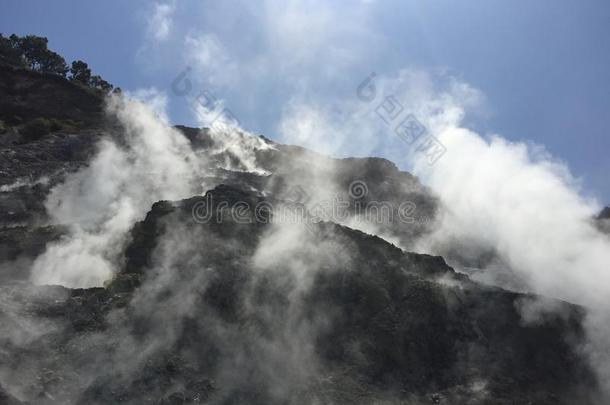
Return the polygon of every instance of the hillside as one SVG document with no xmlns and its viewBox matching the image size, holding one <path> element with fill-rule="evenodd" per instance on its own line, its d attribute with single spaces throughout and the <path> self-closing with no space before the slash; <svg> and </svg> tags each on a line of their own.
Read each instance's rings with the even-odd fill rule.
<svg viewBox="0 0 610 405">
<path fill-rule="evenodd" d="M 430 231 L 440 202 L 417 178 L 382 158 L 333 159 L 296 146 L 283 145 L 244 132 L 165 126 L 118 95 L 109 96 L 57 76 L 5 65 L 0 68 L 0 287 L 0 402 L 10 404 L 314 404 L 428 403 L 455 404 L 591 404 L 598 382 L 582 353 L 584 308 L 553 300 L 563 310 L 535 322 L 525 322 L 518 308 L 539 298 L 477 283 L 451 268 L 442 257 L 410 252 L 418 238 Z M 84 253 L 94 239 L 94 252 L 111 265 L 113 274 L 97 286 L 91 279 L 82 285 L 78 274 L 90 272 L 95 264 Z M 177 165 L 158 150 L 175 150 L 183 154 L 179 160 L 196 167 L 188 181 L 165 170 Z M 69 287 L 36 281 L 53 258 L 53 277 L 65 267 L 71 270 Z M 391 215 L 378 222 L 362 216 L 361 207 L 381 202 Z M 345 201 L 344 211 L 330 214 L 321 202 Z M 117 195 L 129 195 L 127 209 L 118 199 L 104 200 L 116 182 Z M 51 123 L 31 135 L 28 124 L 37 120 Z M 109 214 L 108 207 L 135 213 L 127 219 Z M 109 150 L 125 158 L 126 165 L 112 154 L 107 165 L 102 159 Z M 286 211 L 304 213 L 289 221 L 280 215 Z M 184 186 L 168 193 L 162 189 L 184 180 Z M 100 180 L 99 173 L 114 173 L 115 178 Z M 167 136 L 173 143 L 148 144 Z M 404 221 L 405 201 L 412 209 Z M 107 167 L 117 164 L 118 175 Z"/>
</svg>

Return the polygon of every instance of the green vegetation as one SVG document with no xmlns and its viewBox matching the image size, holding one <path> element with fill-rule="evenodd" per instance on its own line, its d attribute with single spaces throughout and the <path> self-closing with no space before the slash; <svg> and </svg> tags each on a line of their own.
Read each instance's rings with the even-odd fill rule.
<svg viewBox="0 0 610 405">
<path fill-rule="evenodd" d="M 86 63 L 80 60 L 72 61 L 72 66 L 70 70 L 72 80 L 77 81 L 83 84 L 88 85 L 91 81 L 91 71 Z"/>
<path fill-rule="evenodd" d="M 91 70 L 86 63 L 80 60 L 73 61 L 70 69 L 62 56 L 48 49 L 48 38 L 31 35 L 20 37 L 14 34 L 7 38 L 0 34 L 0 62 L 4 62 L 9 64 L 27 68 L 38 72 L 57 75 L 78 83 L 107 92 L 113 91 L 113 86 L 98 75 L 92 75 Z"/>
<path fill-rule="evenodd" d="M 20 37 L 14 34 L 7 38 L 3 37 L 0 33 L 0 58 L 9 63 L 26 67 L 39 72 L 59 75 L 65 77 L 68 71 L 68 67 L 63 57 L 47 48 L 48 41 L 47 38 L 30 35 L 24 37 Z"/>
<path fill-rule="evenodd" d="M 71 76 L 71 80 L 79 82 L 85 85 L 99 89 L 104 91 L 109 92 L 113 90 L 113 86 L 98 75 L 92 75 L 91 69 L 88 66 L 88 64 L 80 60 L 72 62 L 72 66 L 70 70 Z"/>
<path fill-rule="evenodd" d="M 0 120 L 0 134 L 2 134 L 6 132 L 7 131 L 7 127 L 5 123 L 3 122 L 5 121 Z"/>
<path fill-rule="evenodd" d="M 70 131 L 79 129 L 79 125 L 77 122 L 70 120 L 61 120 L 53 118 L 47 118 L 42 117 L 31 120 L 22 126 L 19 131 L 22 137 L 22 142 L 26 143 L 41 139 L 44 135 L 61 130 L 66 130 Z"/>
<path fill-rule="evenodd" d="M 28 122 L 20 128 L 20 133 L 22 136 L 24 142 L 34 141 L 39 139 L 43 136 L 53 131 L 53 129 L 55 126 L 49 119 L 43 118 L 38 118 Z"/>
</svg>

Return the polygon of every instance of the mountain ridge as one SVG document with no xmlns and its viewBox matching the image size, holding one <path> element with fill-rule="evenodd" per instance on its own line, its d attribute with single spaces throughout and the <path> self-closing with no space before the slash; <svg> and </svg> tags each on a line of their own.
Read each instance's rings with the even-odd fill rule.
<svg viewBox="0 0 610 405">
<path fill-rule="evenodd" d="M 117 270 L 104 286 L 77 288 L 32 285 L 29 281 L 31 265 L 48 249 L 60 245 L 83 229 L 55 221 L 46 202 L 51 191 L 88 166 L 99 152 L 98 141 L 106 139 L 128 142 L 118 119 L 104 112 L 102 94 L 60 78 L 14 68 L 0 67 L 0 116 L 6 130 L 0 136 L 0 185 L 0 320 L 0 400 L 10 403 L 134 404 L 233 403 L 351 404 L 386 403 L 558 404 L 593 403 L 598 382 L 582 354 L 584 308 L 552 299 L 564 316 L 548 314 L 535 322 L 524 321 L 518 308 L 541 298 L 482 285 L 451 268 L 442 257 L 409 252 L 420 236 L 430 232 L 440 201 L 416 178 L 383 158 L 330 158 L 296 146 L 283 145 L 236 131 L 218 134 L 212 130 L 175 126 L 204 164 L 194 181 L 204 189 L 175 200 L 159 200 L 142 208 L 144 213 L 116 243 L 120 247 L 118 257 L 110 258 Z M 414 203 L 413 222 L 388 221 L 360 226 L 357 208 L 373 202 L 386 202 L 391 213 L 399 215 L 402 202 Z M 345 216 L 310 213 L 319 203 L 336 199 L 346 202 Z M 34 138 L 23 137 L 26 124 L 38 119 L 59 120 L 58 129 L 45 128 Z M 284 206 L 306 208 L 296 222 L 272 219 Z M 258 216 L 253 209 L 264 203 L 270 208 Z M 250 209 L 236 212 L 235 205 L 243 203 Z M 215 213 L 203 222 L 201 213 Z"/>
</svg>

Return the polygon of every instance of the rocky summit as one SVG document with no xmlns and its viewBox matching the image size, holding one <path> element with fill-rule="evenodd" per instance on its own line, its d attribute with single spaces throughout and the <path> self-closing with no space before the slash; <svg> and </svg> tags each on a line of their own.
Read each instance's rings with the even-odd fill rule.
<svg viewBox="0 0 610 405">
<path fill-rule="evenodd" d="M 449 266 L 443 257 L 417 253 L 418 239 L 430 233 L 439 209 L 439 199 L 413 176 L 382 158 L 333 159 L 296 146 L 284 145 L 234 129 L 170 127 L 139 103 L 50 74 L 2 62 L 0 79 L 0 404 L 583 404 L 592 403 L 600 383 L 583 353 L 585 308 L 545 298 L 561 310 L 533 320 L 524 319 L 521 308 L 542 298 L 476 282 Z M 596 221 L 606 228 L 607 208 Z M 371 220 L 370 206 L 379 217 Z"/>
</svg>

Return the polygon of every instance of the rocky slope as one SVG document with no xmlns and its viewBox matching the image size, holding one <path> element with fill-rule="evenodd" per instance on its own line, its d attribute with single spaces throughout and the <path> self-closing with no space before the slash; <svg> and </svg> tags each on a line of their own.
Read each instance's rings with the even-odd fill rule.
<svg viewBox="0 0 610 405">
<path fill-rule="evenodd" d="M 146 216 L 132 226 L 117 260 L 117 274 L 102 287 L 75 290 L 59 286 L 35 286 L 28 282 L 31 264 L 45 249 L 68 234 L 66 227 L 49 216 L 45 201 L 51 189 L 91 161 L 100 139 L 109 137 L 121 142 L 124 133 L 116 121 L 103 112 L 103 95 L 62 79 L 4 66 L 0 72 L 0 116 L 4 130 L 0 137 L 0 403 L 57 404 L 190 404 L 314 404 L 426 403 L 467 404 L 587 404 L 598 383 L 581 355 L 583 308 L 556 301 L 563 315 L 527 323 L 520 315 L 519 307 L 538 298 L 480 285 L 457 273 L 440 258 L 406 251 L 430 227 L 439 203 L 417 179 L 384 159 L 331 159 L 297 147 L 280 145 L 262 137 L 247 158 L 212 131 L 177 126 L 195 152 L 206 159 L 198 180 L 203 184 L 203 195 L 184 195 L 181 201 L 160 201 L 144 209 Z M 414 205 L 409 221 L 358 221 L 362 204 L 384 201 L 396 218 L 406 200 Z M 27 136 L 26 124 L 40 118 L 59 120 L 56 126 L 33 137 Z M 319 204 L 335 197 L 347 202 L 345 215 L 331 215 Z M 291 222 L 278 218 L 283 208 L 305 207 L 306 218 Z M 355 182 L 366 188 L 352 189 Z"/>
</svg>

